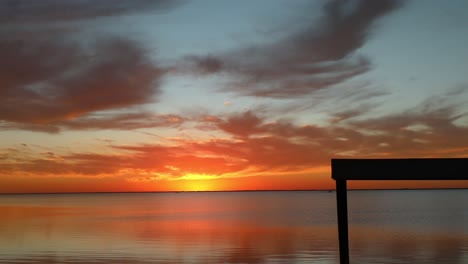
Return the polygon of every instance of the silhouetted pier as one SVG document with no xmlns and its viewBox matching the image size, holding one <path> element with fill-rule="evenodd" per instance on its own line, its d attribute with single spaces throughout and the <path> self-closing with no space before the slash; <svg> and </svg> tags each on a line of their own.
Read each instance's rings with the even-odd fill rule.
<svg viewBox="0 0 468 264">
<path fill-rule="evenodd" d="M 417 158 L 415 159 L 331 159 L 332 177 L 336 182 L 336 192 L 338 223 L 340 262 L 342 264 L 349 264 L 348 219 L 347 206 L 347 181 L 350 180 L 468 180 L 468 158 L 432 158 L 422 159 Z"/>
</svg>

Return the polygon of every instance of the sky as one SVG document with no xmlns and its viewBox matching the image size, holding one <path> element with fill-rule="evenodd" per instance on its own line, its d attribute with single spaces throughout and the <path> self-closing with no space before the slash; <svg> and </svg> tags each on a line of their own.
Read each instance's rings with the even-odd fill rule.
<svg viewBox="0 0 468 264">
<path fill-rule="evenodd" d="M 436 0 L 418 1 L 373 0 L 349 1 L 264 0 L 246 1 L 208 0 L 191 1 L 147 0 L 66 0 L 0 0 L 0 193 L 25 192 L 176 191 L 292 189 L 329 189 L 334 187 L 330 169 L 330 158 L 401 158 L 468 157 L 468 20 L 466 16 L 468 2 L 463 0 L 441 1 Z M 351 188 L 448 187 L 468 187 L 468 182 L 355 182 Z"/>
</svg>

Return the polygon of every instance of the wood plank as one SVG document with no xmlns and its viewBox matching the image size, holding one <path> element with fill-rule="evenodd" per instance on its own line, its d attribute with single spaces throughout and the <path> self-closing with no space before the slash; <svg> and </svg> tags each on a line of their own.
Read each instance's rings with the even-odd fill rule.
<svg viewBox="0 0 468 264">
<path fill-rule="evenodd" d="M 413 158 L 409 159 L 331 159 L 332 173 L 332 178 L 336 180 L 426 180 L 468 180 L 468 158 Z"/>
</svg>

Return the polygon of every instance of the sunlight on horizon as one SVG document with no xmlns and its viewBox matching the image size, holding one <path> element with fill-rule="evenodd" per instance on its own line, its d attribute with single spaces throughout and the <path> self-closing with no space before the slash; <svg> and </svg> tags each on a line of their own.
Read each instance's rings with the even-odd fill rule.
<svg viewBox="0 0 468 264">
<path fill-rule="evenodd" d="M 180 186 L 181 191 L 221 191 L 221 190 L 217 180 L 216 182 L 217 177 L 209 175 L 199 174 L 187 174 L 187 175 L 181 178 L 180 181 L 181 181 Z"/>
</svg>

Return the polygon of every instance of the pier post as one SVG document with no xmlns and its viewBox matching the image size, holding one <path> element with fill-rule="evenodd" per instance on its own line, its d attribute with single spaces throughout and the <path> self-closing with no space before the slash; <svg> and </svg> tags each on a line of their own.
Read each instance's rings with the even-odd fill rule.
<svg viewBox="0 0 468 264">
<path fill-rule="evenodd" d="M 349 247 L 348 242 L 349 244 L 348 233 L 348 224 L 347 201 L 347 184 L 346 180 L 336 180 L 336 194 L 337 208 L 338 224 L 339 246 L 340 264 L 349 264 Z"/>
</svg>

